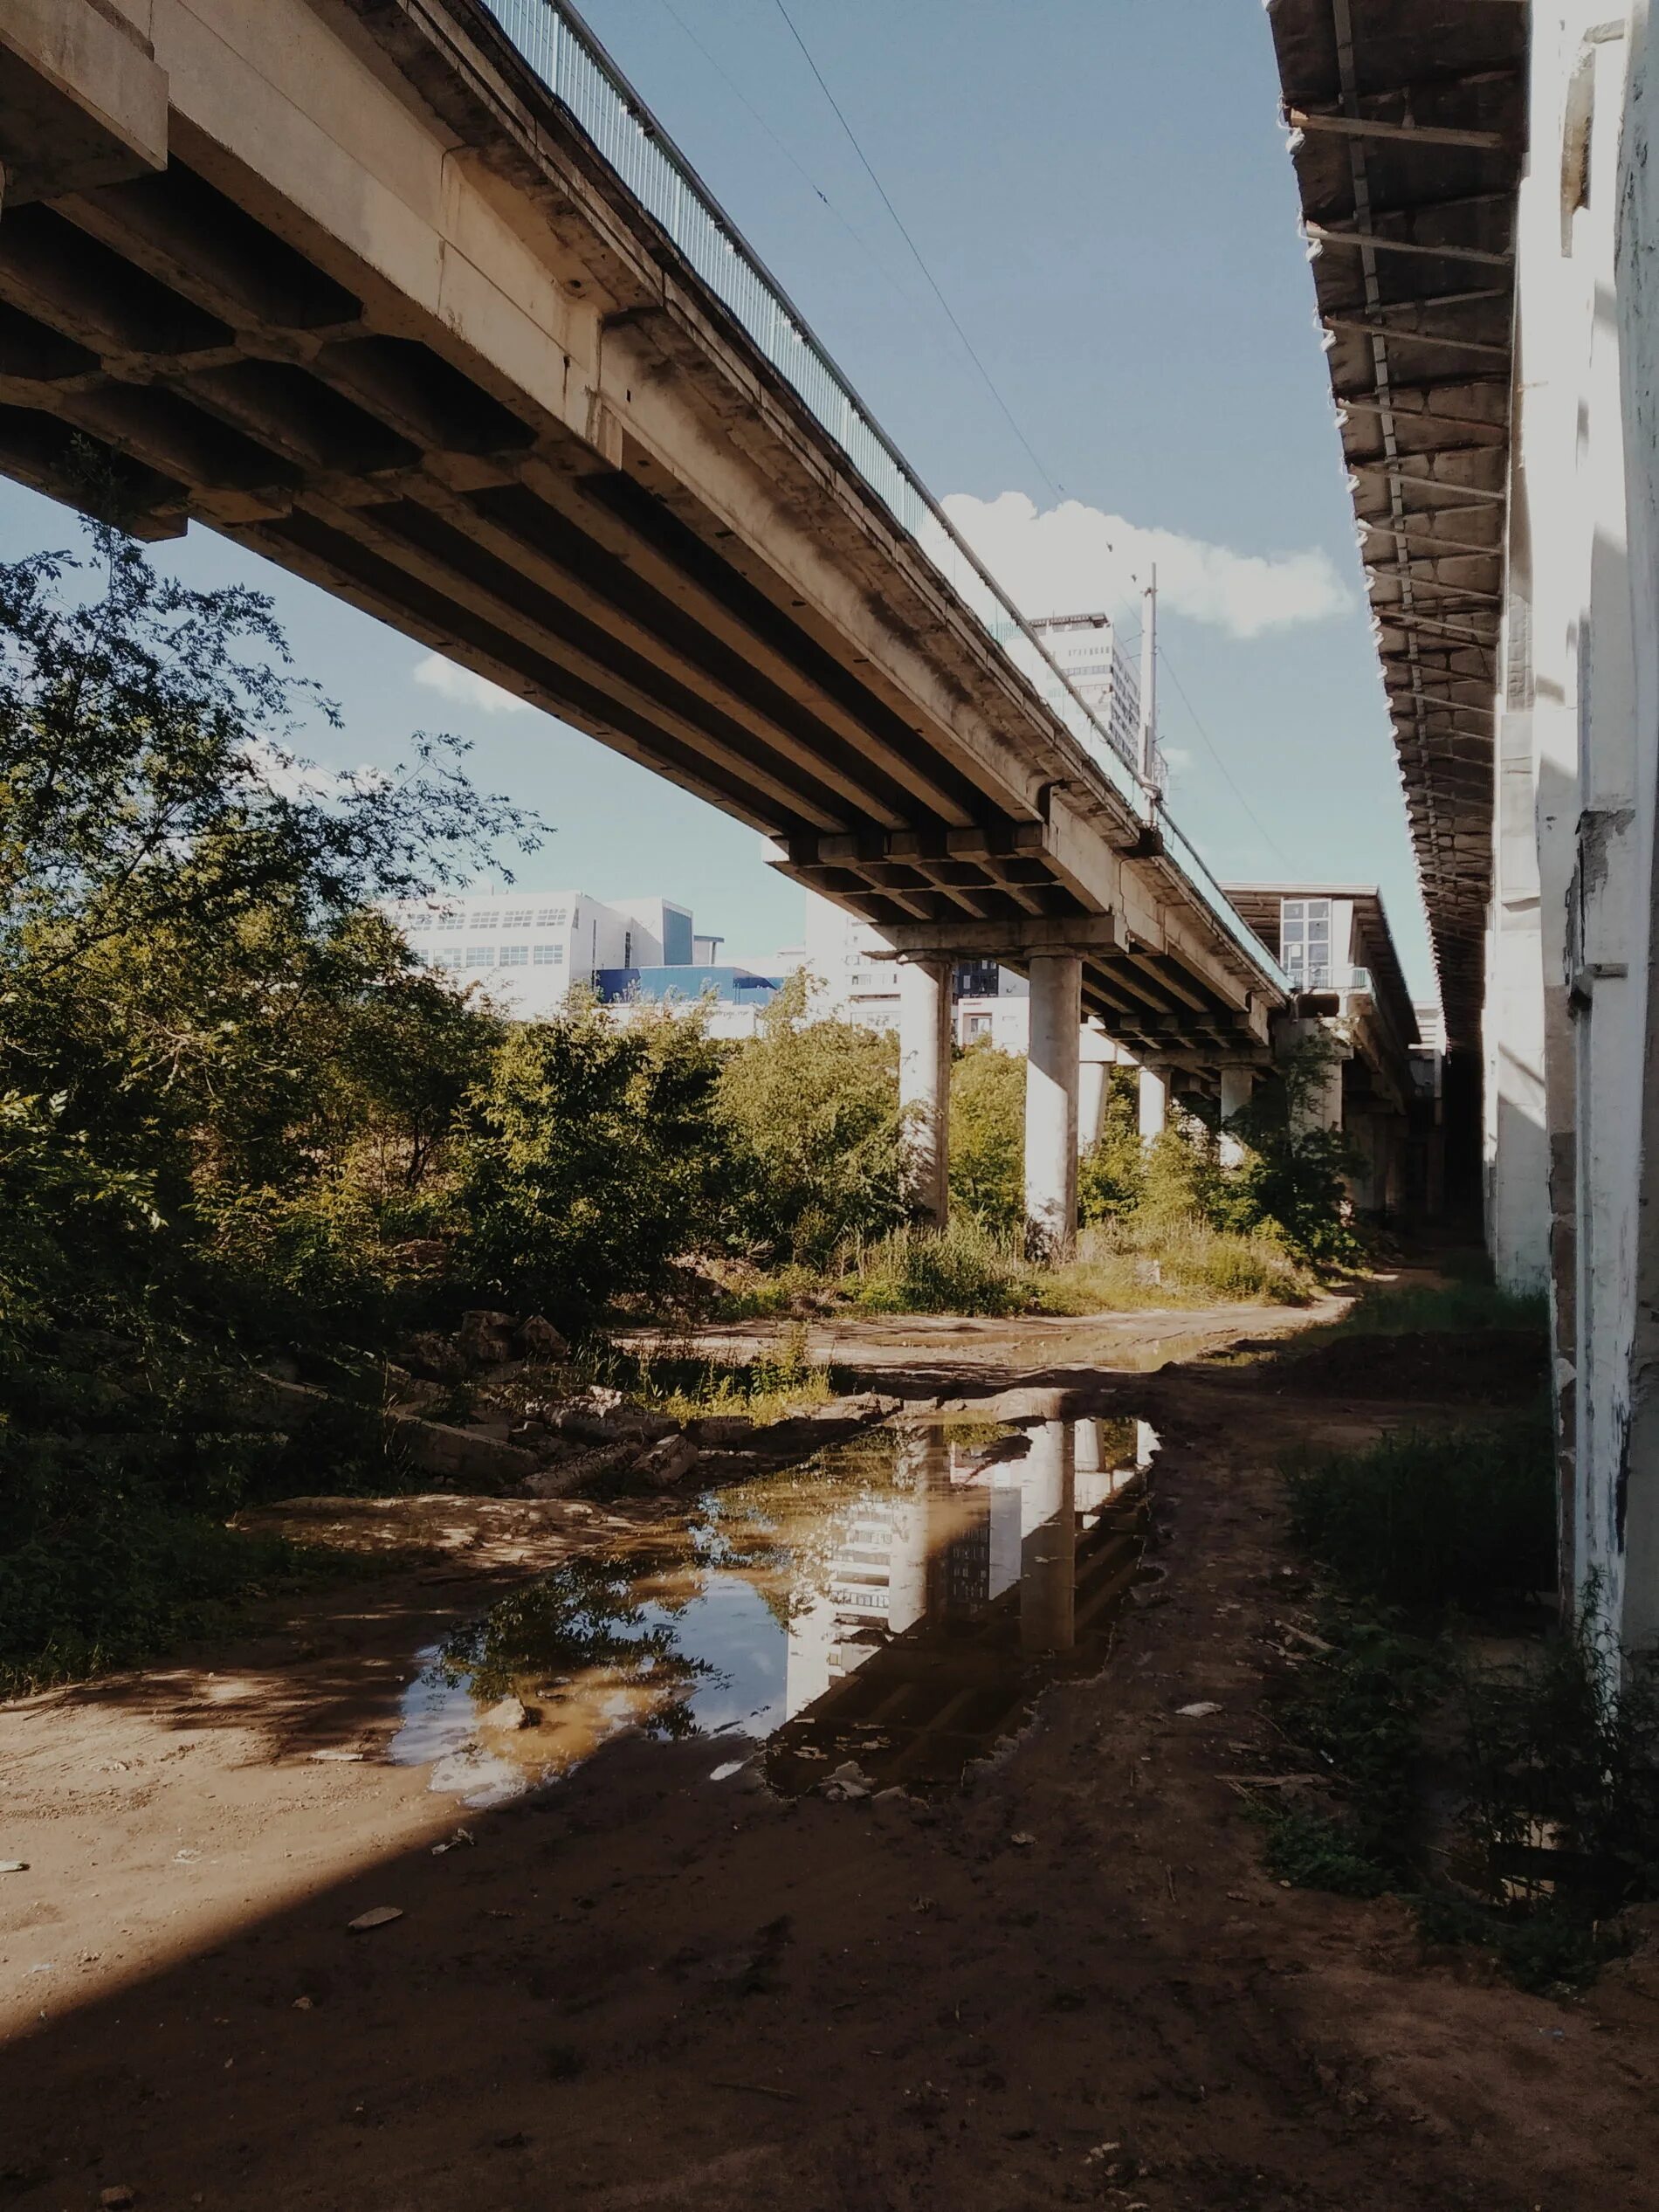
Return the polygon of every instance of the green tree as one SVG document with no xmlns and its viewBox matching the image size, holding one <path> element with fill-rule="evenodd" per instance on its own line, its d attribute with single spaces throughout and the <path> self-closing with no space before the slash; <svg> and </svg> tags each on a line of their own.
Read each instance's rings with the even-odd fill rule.
<svg viewBox="0 0 1659 2212">
<path fill-rule="evenodd" d="M 460 1225 L 460 1264 L 475 1292 L 517 1310 L 538 1309 L 578 1322 L 620 1294 L 659 1288 L 673 1258 L 710 1237 L 730 1187 L 729 1154 L 718 1107 L 722 1059 L 699 1012 L 641 1014 L 620 1027 L 589 998 L 578 996 L 556 1019 L 512 1028 L 466 1099 L 456 1146 L 455 1205 Z"/>
<path fill-rule="evenodd" d="M 847 1238 L 878 1237 L 901 1220 L 897 1037 L 844 1020 L 814 1020 L 805 977 L 791 977 L 764 1012 L 758 1034 L 731 1055 L 719 1086 L 722 1109 L 733 1133 L 741 1178 L 734 1219 L 740 1236 L 806 1264 L 822 1265 Z"/>
<path fill-rule="evenodd" d="M 273 1444 L 245 1419 L 245 1363 L 278 1337 L 333 1351 L 394 1318 L 391 1216 L 431 1187 L 467 1058 L 486 1051 L 494 1023 L 422 974 L 374 902 L 454 881 L 488 861 L 504 836 L 534 842 L 531 819 L 472 790 L 448 740 L 417 740 L 413 765 L 382 775 L 325 778 L 298 758 L 293 741 L 306 716 L 334 719 L 314 689 L 293 675 L 266 600 L 244 589 L 196 591 L 158 575 L 131 541 L 99 527 L 89 562 L 55 553 L 0 566 L 0 1682 L 25 1682 L 130 1657 L 204 1620 L 217 1599 L 282 1561 L 224 1529 L 225 1516 L 272 1463 Z"/>
<path fill-rule="evenodd" d="M 311 686 L 293 676 L 266 600 L 242 589 L 199 591 L 157 575 L 138 546 L 113 529 L 92 525 L 93 560 L 44 554 L 0 569 L 0 1093 L 52 1102 L 18 1159 L 60 1190 L 72 1186 L 45 1159 L 56 1147 L 88 1173 L 142 1179 L 163 1241 L 146 1255 L 146 1280 L 163 1260 L 201 1259 L 225 1204 L 265 1189 L 290 1197 L 333 1173 L 375 1095 L 407 1162 L 418 1165 L 452 1101 L 469 1018 L 412 958 L 371 902 L 443 884 L 485 860 L 506 834 L 534 844 L 533 819 L 471 789 L 450 740 L 417 739 L 413 765 L 385 774 L 323 777 L 293 750 L 302 716 L 336 717 Z"/>
<path fill-rule="evenodd" d="M 1025 1059 L 980 1039 L 969 1046 L 953 1067 L 950 1089 L 949 1179 L 952 1207 L 987 1229 L 1010 1232 L 1019 1228 L 1024 1217 L 1023 1167 Z"/>
<path fill-rule="evenodd" d="M 1359 1258 L 1364 1248 L 1351 1223 L 1346 1180 L 1359 1166 L 1353 1148 L 1341 1131 L 1317 1125 L 1311 1118 L 1315 1101 L 1325 1091 L 1339 1056 L 1339 1047 L 1325 1034 L 1315 1032 L 1281 1055 L 1269 1079 L 1257 1084 L 1249 1105 L 1229 1120 L 1228 1128 L 1246 1147 L 1245 1161 L 1218 1187 L 1215 1206 L 1220 1225 L 1245 1230 L 1274 1226 L 1291 1251 L 1310 1260 L 1339 1264 Z"/>
<path fill-rule="evenodd" d="M 1101 1134 L 1084 1155 L 1079 1169 L 1079 1204 L 1083 1220 L 1088 1223 L 1122 1219 L 1132 1214 L 1139 1203 L 1146 1180 L 1146 1150 L 1139 1130 L 1137 1076 L 1133 1069 L 1109 1069 Z"/>
</svg>

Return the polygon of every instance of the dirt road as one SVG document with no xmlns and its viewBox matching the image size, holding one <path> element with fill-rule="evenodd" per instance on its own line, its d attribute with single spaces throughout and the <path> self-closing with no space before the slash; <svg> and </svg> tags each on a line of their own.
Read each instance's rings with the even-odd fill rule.
<svg viewBox="0 0 1659 2212">
<path fill-rule="evenodd" d="M 1283 1890 L 1261 1871 L 1256 1833 L 1229 1779 L 1263 1758 L 1263 1643 L 1290 1585 L 1272 1461 L 1294 1437 L 1368 1430 L 1410 1409 L 1262 1388 L 1251 1375 L 1191 1366 L 1103 1382 L 1102 1410 L 1156 1425 L 1153 1554 L 1165 1577 L 1122 1616 L 1104 1673 L 1050 1692 L 1031 1726 L 960 1794 L 926 1806 L 776 1799 L 745 1769 L 719 1780 L 709 1741 L 617 1738 L 562 1782 L 492 1810 L 463 1810 L 418 1768 L 384 1763 L 415 1655 L 522 1570 L 628 1539 L 657 1508 L 453 1501 L 425 1513 L 422 1566 L 284 1609 L 242 1649 L 0 1710 L 0 1857 L 29 1864 L 0 1878 L 0 2202 L 34 2212 L 114 2203 L 369 2212 L 502 2212 L 566 2204 L 822 2212 L 1015 2212 L 1062 2204 L 1341 2212 L 1573 2212 L 1651 2206 L 1659 2141 L 1659 1954 L 1639 1954 L 1571 2002 L 1521 1995 L 1463 1959 L 1425 1960 L 1403 1909 Z M 348 1924 L 382 1905 L 402 1915 L 357 1933 Z"/>
</svg>

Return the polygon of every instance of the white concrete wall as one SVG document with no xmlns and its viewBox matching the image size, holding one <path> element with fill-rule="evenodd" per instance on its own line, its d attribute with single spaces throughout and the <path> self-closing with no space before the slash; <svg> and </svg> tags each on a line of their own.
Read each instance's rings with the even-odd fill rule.
<svg viewBox="0 0 1659 2212">
<path fill-rule="evenodd" d="M 1531 154 L 1518 225 L 1518 358 L 1511 589 L 1497 762 L 1497 893 L 1489 939 L 1488 1060 L 1489 1225 L 1501 1277 L 1519 1285 L 1541 1279 L 1547 1225 L 1567 1507 L 1563 1529 L 1567 1574 L 1582 1598 L 1590 1592 L 1628 1644 L 1659 1641 L 1659 1440 L 1648 1430 L 1654 1261 L 1642 1249 L 1657 1110 L 1649 968 L 1656 774 L 1659 768 L 1659 149 L 1649 148 L 1651 104 L 1659 94 L 1646 0 L 1621 10 L 1601 0 L 1558 0 L 1534 9 Z"/>
</svg>

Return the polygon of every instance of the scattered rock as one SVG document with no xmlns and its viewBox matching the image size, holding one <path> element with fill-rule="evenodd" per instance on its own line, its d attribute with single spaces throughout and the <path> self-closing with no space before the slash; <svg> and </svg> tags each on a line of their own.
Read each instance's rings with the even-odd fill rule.
<svg viewBox="0 0 1659 2212">
<path fill-rule="evenodd" d="M 553 1414 L 549 1424 L 558 1435 L 592 1444 L 653 1443 L 678 1432 L 678 1423 L 671 1416 L 638 1408 L 620 1406 L 600 1409 L 577 1401 Z"/>
<path fill-rule="evenodd" d="M 570 1409 L 607 1414 L 620 1409 L 623 1403 L 623 1394 L 619 1389 L 607 1386 L 590 1385 L 570 1402 Z"/>
<path fill-rule="evenodd" d="M 1010 1844 L 1017 1848 L 1029 1848 L 1034 1845 L 1037 1840 L 1034 1833 L 1027 1831 L 1015 1831 L 1009 1836 Z"/>
<path fill-rule="evenodd" d="M 755 1423 L 747 1416 L 720 1416 L 702 1417 L 688 1424 L 685 1434 L 701 1450 L 725 1451 L 740 1449 L 751 1441 L 755 1432 Z"/>
<path fill-rule="evenodd" d="M 583 1478 L 583 1457 L 604 1457 L 601 1455 L 581 1455 L 540 1466 L 520 1485 L 520 1494 L 529 1498 L 546 1500 L 563 1497 Z"/>
<path fill-rule="evenodd" d="M 303 1995 L 293 2001 L 292 2009 L 302 2011 L 308 2011 L 314 2009 L 314 2001 L 311 1996 Z"/>
<path fill-rule="evenodd" d="M 465 1827 L 458 1827 L 451 1836 L 433 1845 L 430 1851 L 432 1856 L 442 1856 L 462 1845 L 472 1847 L 476 1840 Z"/>
<path fill-rule="evenodd" d="M 484 1430 L 439 1423 L 396 1411 L 389 1416 L 389 1439 L 412 1466 L 423 1472 L 485 1483 L 521 1481 L 535 1471 L 537 1455 L 506 1441 L 505 1432 L 499 1436 Z"/>
<path fill-rule="evenodd" d="M 330 1763 L 361 1763 L 365 1755 L 362 1752 L 336 1748 L 326 1748 L 311 1752 L 308 1755 L 313 1761 Z"/>
<path fill-rule="evenodd" d="M 461 1377 L 465 1364 L 454 1341 L 437 1331 L 425 1331 L 409 1338 L 403 1347 L 403 1362 L 418 1375 L 440 1382 L 454 1382 Z"/>
<path fill-rule="evenodd" d="M 456 1342 L 464 1359 L 476 1367 L 496 1367 L 507 1364 L 513 1357 L 515 1325 L 511 1315 L 483 1309 L 473 1309 L 463 1314 Z"/>
<path fill-rule="evenodd" d="M 368 1910 L 348 1923 L 348 1931 L 354 1933 L 368 1932 L 402 1919 L 404 1915 L 402 1908 L 382 1905 Z"/>
<path fill-rule="evenodd" d="M 507 1694 L 479 1716 L 479 1725 L 484 1727 L 504 1731 L 519 1731 L 535 1725 L 535 1717 L 515 1695 Z"/>
<path fill-rule="evenodd" d="M 832 1802 L 854 1802 L 871 1796 L 873 1780 L 859 1768 L 855 1761 L 848 1761 L 834 1769 L 822 1786 L 824 1796 Z"/>
<path fill-rule="evenodd" d="M 696 1465 L 701 1456 L 698 1446 L 684 1435 L 677 1434 L 665 1437 L 645 1451 L 636 1463 L 637 1471 L 656 1487 L 668 1487 L 677 1483 Z"/>
<path fill-rule="evenodd" d="M 527 1359 L 546 1362 L 561 1361 L 568 1356 L 569 1345 L 559 1330 L 541 1315 L 532 1315 L 521 1323 L 517 1333 L 520 1347 Z"/>
<path fill-rule="evenodd" d="M 12 1873 L 28 1871 L 30 1863 L 20 1859 L 0 1861 L 0 1873 Z"/>
<path fill-rule="evenodd" d="M 137 2202 L 136 2192 L 127 2185 L 117 2185 L 102 2188 L 99 2200 L 101 2208 L 106 2208 L 107 2212 L 120 2212 L 120 2209 L 133 2206 Z"/>
<path fill-rule="evenodd" d="M 912 1796 L 901 1785 L 894 1784 L 875 1792 L 871 1800 L 871 1812 L 885 1823 L 891 1824 L 897 1821 L 914 1821 L 921 1809 L 921 1802 Z"/>
<path fill-rule="evenodd" d="M 1178 1717 L 1198 1719 L 1210 1717 L 1222 1712 L 1222 1708 L 1220 1704 L 1213 1701 L 1198 1701 L 1183 1706 L 1177 1709 Z"/>
</svg>

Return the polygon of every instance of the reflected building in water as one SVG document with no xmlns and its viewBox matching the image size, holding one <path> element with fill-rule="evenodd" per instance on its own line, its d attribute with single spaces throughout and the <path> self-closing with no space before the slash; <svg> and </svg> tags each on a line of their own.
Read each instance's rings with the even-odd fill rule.
<svg viewBox="0 0 1659 2212">
<path fill-rule="evenodd" d="M 823 1568 L 796 1588 L 788 1637 L 786 1709 L 790 1719 L 806 1711 L 879 1651 L 912 1630 L 979 1621 L 1017 1583 L 1021 1648 L 1031 1652 L 1067 1650 L 1074 1642 L 1077 1545 L 1119 1496 L 1145 1474 L 1156 1445 L 1146 1422 L 1095 1419 L 1042 1423 L 1030 1430 L 1025 1452 L 1010 1457 L 1005 1439 L 984 1445 L 954 1440 L 940 1430 L 919 1429 L 905 1434 L 891 1487 L 867 1490 L 836 1519 Z"/>
</svg>

